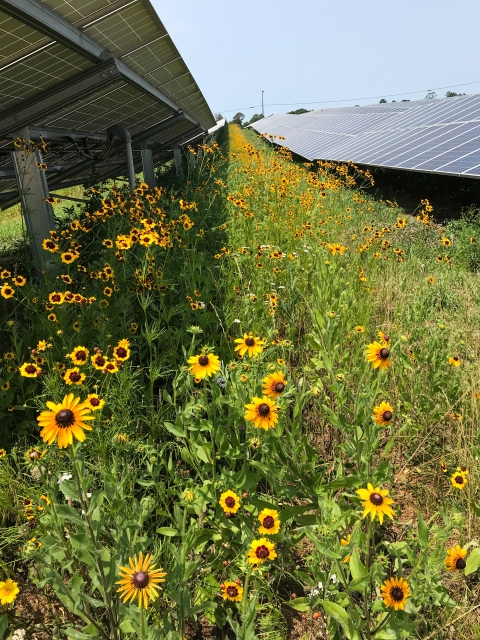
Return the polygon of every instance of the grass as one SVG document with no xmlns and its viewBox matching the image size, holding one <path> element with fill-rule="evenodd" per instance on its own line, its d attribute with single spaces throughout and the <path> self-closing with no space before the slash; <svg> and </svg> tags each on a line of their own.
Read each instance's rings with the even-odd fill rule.
<svg viewBox="0 0 480 640">
<path fill-rule="evenodd" d="M 4 348 L 0 365 L 2 437 L 8 451 L 2 472 L 14 487 L 2 501 L 3 526 L 15 561 L 3 568 L 6 577 L 35 560 L 40 590 L 47 581 L 73 617 L 65 636 L 77 637 L 87 623 L 115 639 L 117 621 L 135 637 L 145 638 L 144 623 L 156 639 L 213 637 L 264 638 L 443 638 L 451 625 L 459 639 L 474 638 L 478 628 L 478 464 L 479 360 L 480 356 L 479 225 L 474 211 L 443 228 L 434 223 L 428 202 L 419 203 L 417 216 L 407 215 L 393 202 L 369 199 L 370 176 L 351 166 L 295 164 L 286 152 L 275 152 L 253 133 L 232 126 L 220 149 L 204 147 L 204 157 L 182 185 L 169 177 L 164 190 L 153 194 L 140 187 L 136 199 L 118 191 L 90 192 L 85 210 L 61 220 L 57 261 L 65 280 L 25 284 L 4 305 L 0 327 Z M 33 424 L 48 400 L 60 401 L 71 390 L 83 398 L 94 392 L 104 401 L 83 444 L 64 451 L 50 445 L 41 465 L 25 461 L 25 449 L 41 443 Z M 105 576 L 139 552 L 152 552 L 168 573 L 164 590 L 145 619 L 137 607 L 123 605 Z M 258 538 L 263 509 L 274 509 L 281 531 L 270 538 L 278 555 L 251 572 L 245 555 Z M 246 404 L 265 405 L 266 375 L 283 375 L 287 386 L 272 399 L 279 421 L 267 431 L 244 415 Z M 389 491 L 394 501 L 392 518 L 365 520 L 357 492 L 371 483 Z M 395 575 L 407 579 L 411 592 L 405 611 L 393 612 L 379 597 L 381 585 Z M 24 491 L 33 500 L 34 534 L 44 545 L 35 552 L 28 543 L 32 525 L 13 522 Z M 129 337 L 128 354 L 113 375 L 89 364 L 96 352 L 115 364 L 114 347 Z M 467 549 L 467 570 L 445 571 L 446 550 L 458 544 Z M 390 366 L 375 370 L 364 356 L 374 342 L 388 351 Z M 214 363 L 215 374 L 195 381 L 186 360 L 205 358 Z M 236 579 L 249 595 L 237 604 L 219 597 L 224 583 Z M 79 363 L 80 385 L 64 383 L 75 365 L 73 348 L 88 350 L 87 364 Z M 246 336 L 259 346 L 258 356 L 239 358 L 234 349 Z M 54 292 L 84 295 L 82 304 L 53 304 L 48 297 Z M 393 417 L 383 424 L 371 418 L 381 401 L 389 403 Z M 43 372 L 29 379 L 18 374 L 19 366 L 34 359 Z M 219 497 L 232 490 L 240 508 L 229 514 Z M 78 243 L 79 257 L 69 266 L 59 258 Z M 92 621 L 77 604 L 95 599 Z M 456 489 L 450 479 L 459 473 L 465 488 Z M 51 345 L 29 355 L 42 339 Z M 78 595 L 72 602 L 65 593 L 66 586 Z M 57 484 L 65 471 L 74 477 Z M 41 496 L 50 496 L 47 510 Z"/>
</svg>

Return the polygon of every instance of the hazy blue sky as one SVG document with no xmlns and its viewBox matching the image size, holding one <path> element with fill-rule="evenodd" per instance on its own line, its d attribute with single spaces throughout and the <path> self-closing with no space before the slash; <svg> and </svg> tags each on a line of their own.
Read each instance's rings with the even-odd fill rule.
<svg viewBox="0 0 480 640">
<path fill-rule="evenodd" d="M 480 4 L 478 0 L 339 0 L 246 0 L 242 3 L 230 0 L 151 0 L 213 110 L 231 118 L 238 109 L 248 117 L 261 108 L 247 108 L 261 103 L 261 89 L 265 91 L 265 114 L 288 111 L 301 106 L 317 109 L 325 107 L 376 103 L 380 98 L 361 100 L 373 96 L 391 96 L 386 99 L 422 99 L 429 89 L 479 81 L 475 84 L 455 88 L 457 92 L 480 93 L 479 38 Z M 291 106 L 276 106 L 272 103 L 296 103 Z M 443 97 L 446 89 L 437 90 L 438 97 Z M 350 101 L 319 104 L 323 101 L 339 101 L 345 99 Z"/>
</svg>

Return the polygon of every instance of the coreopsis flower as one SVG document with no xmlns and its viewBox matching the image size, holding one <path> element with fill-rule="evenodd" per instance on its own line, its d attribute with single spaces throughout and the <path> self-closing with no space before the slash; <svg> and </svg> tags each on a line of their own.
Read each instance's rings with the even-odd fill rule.
<svg viewBox="0 0 480 640">
<path fill-rule="evenodd" d="M 235 514 L 239 509 L 241 504 L 239 496 L 231 490 L 228 490 L 221 494 L 219 499 L 219 503 L 225 513 L 231 513 Z"/>
<path fill-rule="evenodd" d="M 246 353 L 249 357 L 253 357 L 261 354 L 264 348 L 265 340 L 258 337 L 253 336 L 252 331 L 248 334 L 245 333 L 243 338 L 235 339 L 236 346 L 234 351 L 238 351 L 239 354 L 242 358 Z"/>
<path fill-rule="evenodd" d="M 248 563 L 252 565 L 256 568 L 267 560 L 274 560 L 277 556 L 274 543 L 265 538 L 260 538 L 260 539 L 252 541 L 250 548 L 247 553 L 247 557 Z"/>
<path fill-rule="evenodd" d="M 243 598 L 243 587 L 234 582 L 229 581 L 225 581 L 220 587 L 222 596 L 224 600 L 228 600 L 236 602 L 240 602 Z"/>
<path fill-rule="evenodd" d="M 461 365 L 461 361 L 459 357 L 457 356 L 453 356 L 449 358 L 448 363 L 450 365 L 454 367 L 458 367 Z"/>
<path fill-rule="evenodd" d="M 20 275 L 17 275 L 12 279 L 15 284 L 20 287 L 23 287 L 26 283 L 27 282 L 26 278 Z"/>
<path fill-rule="evenodd" d="M 390 607 L 395 609 L 395 611 L 404 609 L 406 604 L 407 600 L 411 595 L 407 581 L 400 577 L 401 578 L 391 578 L 385 581 L 381 588 L 382 596 L 385 606 L 390 608 Z"/>
<path fill-rule="evenodd" d="M 5 284 L 1 287 L 0 292 L 0 294 L 3 298 L 8 299 L 14 296 L 15 290 L 14 288 L 7 284 Z"/>
<path fill-rule="evenodd" d="M 49 301 L 51 305 L 55 304 L 59 305 L 63 303 L 65 300 L 65 296 L 63 292 L 53 292 L 49 294 Z"/>
<path fill-rule="evenodd" d="M 43 441 L 50 445 L 58 438 L 58 448 L 64 448 L 73 443 L 73 436 L 82 443 L 85 439 L 85 435 L 84 430 L 92 430 L 91 426 L 85 423 L 86 421 L 95 419 L 90 414 L 91 410 L 86 404 L 81 402 L 79 397 L 75 397 L 73 393 L 66 395 L 61 403 L 55 403 L 50 401 L 46 403 L 49 410 L 41 412 L 37 419 L 41 428 L 40 436 Z"/>
<path fill-rule="evenodd" d="M 4 605 L 13 603 L 16 598 L 20 590 L 17 583 L 9 579 L 5 580 L 7 581 L 0 582 L 0 604 Z"/>
<path fill-rule="evenodd" d="M 114 360 L 112 361 L 108 361 L 105 365 L 103 371 L 104 371 L 111 374 L 118 372 L 119 369 L 116 361 Z"/>
<path fill-rule="evenodd" d="M 101 354 L 96 353 L 98 354 L 91 356 L 91 360 L 93 367 L 97 370 L 102 371 L 105 367 L 108 362 L 108 360 L 100 353 Z"/>
<path fill-rule="evenodd" d="M 220 362 L 218 356 L 212 353 L 209 353 L 196 356 L 191 356 L 187 361 L 190 366 L 190 371 L 191 375 L 200 380 L 215 375 L 220 369 Z"/>
<path fill-rule="evenodd" d="M 372 419 L 374 420 L 374 422 L 382 426 L 385 426 L 391 423 L 393 416 L 393 409 L 390 404 L 386 402 L 382 402 L 379 406 L 374 407 Z"/>
<path fill-rule="evenodd" d="M 354 330 L 355 330 L 356 333 L 363 333 L 365 332 L 365 328 L 363 326 L 359 325 L 357 325 Z"/>
<path fill-rule="evenodd" d="M 451 482 L 454 487 L 460 490 L 464 489 L 468 481 L 466 475 L 466 474 L 456 471 L 451 477 Z"/>
<path fill-rule="evenodd" d="M 7 453 L 5 449 L 1 448 L 0 449 L 0 459 L 4 458 L 5 456 L 6 458 Z"/>
<path fill-rule="evenodd" d="M 89 350 L 82 346 L 77 346 L 73 350 L 68 356 L 73 362 L 76 365 L 81 366 L 87 363 L 89 354 Z"/>
<path fill-rule="evenodd" d="M 244 416 L 246 420 L 252 422 L 255 428 L 260 428 L 266 431 L 271 428 L 274 428 L 276 423 L 278 422 L 278 416 L 277 414 L 278 408 L 274 401 L 265 396 L 261 397 L 263 398 L 254 397 L 251 404 L 245 405 L 246 410 Z"/>
<path fill-rule="evenodd" d="M 121 586 L 117 590 L 123 602 L 126 603 L 131 602 L 138 598 L 138 608 L 148 608 L 149 600 L 152 602 L 158 598 L 161 583 L 165 582 L 166 573 L 159 569 L 155 569 L 156 564 L 152 563 L 153 555 L 146 555 L 144 559 L 142 551 L 137 558 L 129 558 L 129 567 L 121 566 L 118 574 L 121 579 L 115 583 Z"/>
<path fill-rule="evenodd" d="M 365 353 L 367 360 L 371 363 L 373 368 L 386 369 L 392 364 L 389 357 L 390 353 L 388 349 L 384 346 L 376 341 L 368 345 Z"/>
<path fill-rule="evenodd" d="M 43 249 L 48 251 L 52 253 L 54 253 L 58 251 L 59 245 L 56 243 L 51 239 L 45 239 L 42 244 Z"/>
<path fill-rule="evenodd" d="M 85 403 L 89 406 L 92 411 L 96 411 L 102 409 L 105 403 L 105 400 L 100 398 L 97 394 L 93 393 L 88 395 L 86 401 L 85 399 Z"/>
<path fill-rule="evenodd" d="M 33 363 L 25 363 L 19 368 L 19 372 L 22 376 L 34 378 L 38 376 L 42 371 L 37 364 Z"/>
<path fill-rule="evenodd" d="M 113 355 L 117 361 L 125 361 L 129 359 L 130 355 L 130 341 L 127 339 L 121 339 L 118 344 L 113 350 Z"/>
<path fill-rule="evenodd" d="M 264 394 L 274 399 L 281 395 L 284 391 L 287 383 L 282 372 L 278 371 L 267 376 L 263 379 L 262 386 L 262 390 Z"/>
<path fill-rule="evenodd" d="M 258 532 L 263 535 L 274 535 L 278 533 L 280 529 L 280 521 L 277 510 L 269 509 L 268 508 L 262 510 L 258 516 L 258 518 L 260 525 Z"/>
<path fill-rule="evenodd" d="M 372 484 L 369 482 L 366 489 L 358 489 L 356 492 L 363 501 L 362 504 L 364 511 L 362 517 L 363 518 L 367 517 L 370 513 L 371 520 L 374 520 L 377 515 L 382 525 L 385 515 L 393 519 L 394 513 L 390 505 L 395 503 L 392 499 L 387 497 L 389 492 L 389 491 L 385 489 L 383 490 L 378 487 L 374 488 Z"/>
<path fill-rule="evenodd" d="M 445 567 L 450 571 L 463 570 L 466 566 L 465 556 L 466 558 L 468 551 L 459 545 L 455 545 L 457 546 L 447 549 L 447 555 L 444 561 Z"/>
<path fill-rule="evenodd" d="M 78 385 L 82 384 L 86 377 L 84 373 L 83 374 L 77 366 L 73 368 L 67 369 L 64 376 L 64 380 L 67 385 L 71 385 L 73 384 Z"/>
</svg>

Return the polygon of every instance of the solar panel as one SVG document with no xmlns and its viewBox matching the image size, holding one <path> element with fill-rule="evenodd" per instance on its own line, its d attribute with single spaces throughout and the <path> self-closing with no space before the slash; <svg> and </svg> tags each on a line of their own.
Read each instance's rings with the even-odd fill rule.
<svg viewBox="0 0 480 640">
<path fill-rule="evenodd" d="M 427 100 L 319 110 L 300 115 L 286 114 L 275 114 L 249 125 L 259 133 L 275 136 L 273 142 L 287 147 L 295 153 L 309 160 L 351 161 L 360 164 L 476 177 L 480 177 L 480 95 L 472 95 L 433 100 Z M 286 140 L 279 140 L 278 136 L 283 136 Z"/>
</svg>

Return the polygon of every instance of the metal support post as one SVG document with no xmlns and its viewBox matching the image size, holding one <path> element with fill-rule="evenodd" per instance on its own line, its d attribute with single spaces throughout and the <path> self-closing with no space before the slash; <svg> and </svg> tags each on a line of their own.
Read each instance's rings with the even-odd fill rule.
<svg viewBox="0 0 480 640">
<path fill-rule="evenodd" d="M 189 151 L 189 156 L 190 166 L 192 169 L 195 168 L 196 164 L 196 157 L 194 153 L 190 152 Z"/>
<path fill-rule="evenodd" d="M 151 189 L 155 188 L 156 184 L 153 161 L 153 155 L 152 150 L 148 147 L 147 140 L 141 142 L 141 155 L 144 178 L 144 180 L 149 187 Z"/>
<path fill-rule="evenodd" d="M 49 252 L 43 249 L 42 244 L 45 239 L 50 237 L 50 231 L 55 229 L 55 224 L 52 205 L 45 200 L 49 197 L 48 185 L 44 171 L 41 167 L 43 160 L 40 148 L 28 154 L 21 146 L 11 152 L 12 160 L 15 172 L 22 205 L 22 210 L 30 241 L 32 254 L 38 272 L 53 273 L 56 268 Z M 30 139 L 28 126 L 18 130 L 16 137 L 23 138 L 27 144 Z"/>
<path fill-rule="evenodd" d="M 177 178 L 180 180 L 184 180 L 184 177 L 182 161 L 182 155 L 180 146 L 176 143 L 173 148 L 175 165 L 176 169 Z"/>
<path fill-rule="evenodd" d="M 131 137 L 129 132 L 125 126 L 121 124 L 116 124 L 108 128 L 107 132 L 120 139 L 124 142 L 129 185 L 132 192 L 135 188 L 135 171 L 132 148 Z"/>
</svg>

